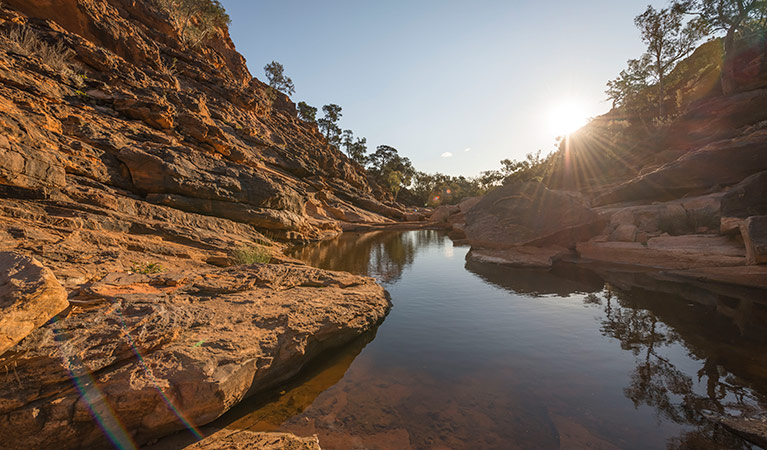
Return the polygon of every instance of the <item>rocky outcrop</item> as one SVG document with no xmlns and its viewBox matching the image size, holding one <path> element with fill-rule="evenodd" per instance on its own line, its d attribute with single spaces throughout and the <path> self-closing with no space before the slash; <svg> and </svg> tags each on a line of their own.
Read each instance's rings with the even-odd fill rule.
<svg viewBox="0 0 767 450">
<path fill-rule="evenodd" d="M 186 46 L 166 13 L 149 0 L 8 0 L 0 3 L 0 194 L 0 252 L 0 275 L 0 416 L 0 435 L 15 437 L 4 448 L 107 448 L 111 443 L 125 449 L 177 430 L 208 423 L 248 396 L 285 381 L 323 351 L 345 343 L 380 323 L 390 306 L 385 291 L 371 279 L 307 268 L 282 255 L 283 241 L 304 242 L 337 236 L 346 225 L 389 224 L 405 216 L 398 203 L 385 203 L 360 166 L 327 144 L 315 125 L 298 119 L 293 102 L 251 76 L 225 29 L 217 29 L 201 46 Z M 247 259 L 280 264 L 243 266 Z"/>
<path fill-rule="evenodd" d="M 604 239 L 595 239 L 577 244 L 577 251 L 580 257 L 585 260 L 668 269 L 679 269 L 709 267 L 736 266 L 745 266 L 745 250 L 741 244 L 725 236 L 707 235 L 684 235 L 682 236 L 662 236 L 650 239 L 645 243 L 608 241 Z"/>
<path fill-rule="evenodd" d="M 767 216 L 756 216 L 747 218 L 741 227 L 741 231 L 746 250 L 746 255 L 747 263 L 752 265 L 761 264 L 767 264 Z"/>
<path fill-rule="evenodd" d="M 734 185 L 755 172 L 767 170 L 767 129 L 742 136 L 711 143 L 699 149 L 690 151 L 678 159 L 655 170 L 631 180 L 607 193 L 597 196 L 592 203 L 596 206 L 638 200 L 667 200 L 681 197 L 687 194 L 698 194 L 719 186 Z"/>
<path fill-rule="evenodd" d="M 87 189 L 98 195 L 143 201 L 162 207 L 226 219 L 267 231 L 276 238 L 297 241 L 318 240 L 340 233 L 344 222 L 386 223 L 404 216 L 398 205 L 387 205 L 376 199 L 363 169 L 326 143 L 314 124 L 298 120 L 294 103 L 278 92 L 275 99 L 264 84 L 253 78 L 223 29 L 198 48 L 184 45 L 167 17 L 152 1 L 88 0 L 84 2 L 9 0 L 0 10 L 0 158 L 7 162 L 0 167 L 0 186 L 7 196 L 27 199 L 78 202 L 77 192 Z M 43 58 L 42 47 L 55 56 Z"/>
<path fill-rule="evenodd" d="M 321 450 L 317 436 L 302 438 L 286 433 L 272 433 L 254 432 L 246 430 L 222 430 L 199 442 L 185 448 L 185 450 L 295 450 Z"/>
<path fill-rule="evenodd" d="M 572 247 L 578 242 L 587 240 L 602 231 L 604 224 L 599 215 L 585 205 L 581 197 L 573 193 L 550 190 L 541 183 L 528 182 L 502 186 L 490 192 L 475 206 L 466 213 L 466 223 L 465 232 L 469 241 L 473 247 L 484 248 L 508 248 L 522 246 L 535 246 L 558 245 L 564 247 Z"/>
<path fill-rule="evenodd" d="M 67 294 L 52 272 L 43 266 L 36 260 L 14 252 L 0 252 L 0 355 L 6 352 L 37 328 L 64 310 L 68 307 Z"/>
<path fill-rule="evenodd" d="M 110 274 L 73 298 L 75 306 L 68 315 L 37 330 L 0 358 L 4 381 L 0 385 L 0 434 L 14 437 L 9 449 L 48 448 L 91 448 L 108 446 L 107 435 L 114 443 L 135 442 L 139 444 L 180 429 L 198 426 L 212 421 L 246 397 L 266 389 L 296 374 L 309 360 L 328 349 L 346 343 L 382 321 L 390 305 L 386 292 L 373 279 L 297 265 L 260 265 L 149 275 Z"/>
</svg>

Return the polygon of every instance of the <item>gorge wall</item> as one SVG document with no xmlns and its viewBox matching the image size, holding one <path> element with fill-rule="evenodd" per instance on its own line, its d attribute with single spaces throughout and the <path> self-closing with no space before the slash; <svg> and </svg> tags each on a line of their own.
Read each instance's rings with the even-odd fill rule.
<svg viewBox="0 0 767 450">
<path fill-rule="evenodd" d="M 303 242 L 335 236 L 348 224 L 384 224 L 403 217 L 398 205 L 379 202 L 363 169 L 326 143 L 314 124 L 298 120 L 292 100 L 253 78 L 224 29 L 198 47 L 185 46 L 167 16 L 149 0 L 7 0 L 0 3 L 0 345 L 0 434 L 4 448 L 134 448 L 162 435 L 208 423 L 245 398 L 293 377 L 309 360 L 366 332 L 382 321 L 390 306 L 388 295 L 373 279 L 308 268 L 281 255 L 281 242 Z M 235 252 L 270 252 L 272 264 L 241 264 Z"/>
</svg>

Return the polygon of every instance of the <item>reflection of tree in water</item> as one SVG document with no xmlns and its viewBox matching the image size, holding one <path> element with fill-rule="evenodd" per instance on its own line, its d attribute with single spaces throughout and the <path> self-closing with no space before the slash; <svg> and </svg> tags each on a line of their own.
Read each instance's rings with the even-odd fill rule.
<svg viewBox="0 0 767 450">
<path fill-rule="evenodd" d="M 375 277 L 386 283 L 398 280 L 405 268 L 412 264 L 419 248 L 442 243 L 444 238 L 439 232 L 432 230 L 420 230 L 413 232 L 384 231 L 361 233 L 345 233 L 334 239 L 298 248 L 290 252 L 290 256 L 301 260 L 313 266 L 326 269 L 347 271 L 353 273 Z"/>
<path fill-rule="evenodd" d="M 725 370 L 713 344 L 718 339 L 725 339 L 731 336 L 716 334 L 725 324 L 712 324 L 709 317 L 700 317 L 695 308 L 688 308 L 684 311 L 676 310 L 673 303 L 679 304 L 678 299 L 660 297 L 660 302 L 649 305 L 652 309 L 644 309 L 639 306 L 638 296 L 611 290 L 609 285 L 601 296 L 590 294 L 585 299 L 586 304 L 601 305 L 605 313 L 601 326 L 602 334 L 617 339 L 624 350 L 632 351 L 636 358 L 637 365 L 631 376 L 631 384 L 623 391 L 636 407 L 644 405 L 654 408 L 659 416 L 679 424 L 691 426 L 695 429 L 669 441 L 669 448 L 678 449 L 711 448 L 734 449 L 751 448 L 748 444 L 706 418 L 705 414 L 722 414 L 729 410 L 745 411 L 764 408 L 764 404 L 758 394 L 743 385 L 736 377 Z M 677 368 L 673 362 L 662 354 L 662 349 L 676 344 L 684 345 L 694 359 L 703 360 L 703 365 L 696 375 L 698 384 L 706 377 L 706 395 L 695 392 L 696 383 L 694 379 Z M 688 341 L 691 333 L 702 333 L 710 335 L 703 339 L 696 335 L 694 340 L 697 348 L 691 347 Z M 688 318 L 672 326 L 665 321 L 670 317 L 678 317 L 686 314 Z M 642 304 L 655 294 L 642 292 Z M 696 327 L 685 327 L 691 323 L 697 323 Z"/>
</svg>

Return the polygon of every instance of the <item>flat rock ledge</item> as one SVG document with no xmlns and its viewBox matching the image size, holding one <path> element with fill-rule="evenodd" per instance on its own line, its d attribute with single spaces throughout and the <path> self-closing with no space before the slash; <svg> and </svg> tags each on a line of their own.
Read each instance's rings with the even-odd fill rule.
<svg viewBox="0 0 767 450">
<path fill-rule="evenodd" d="M 35 259 L 16 252 L 0 252 L 0 356 L 40 326 L 68 307 L 67 294 L 52 272 Z"/>
<path fill-rule="evenodd" d="M 218 432 L 201 441 L 187 447 L 183 450 L 321 450 L 317 436 L 303 438 L 287 433 L 277 433 L 255 432 L 244 430 L 229 430 L 225 429 Z"/>
<path fill-rule="evenodd" d="M 467 255 L 467 260 L 480 263 L 486 263 L 503 265 L 512 267 L 529 268 L 550 268 L 557 261 L 564 257 L 573 254 L 567 249 L 559 246 L 539 247 L 520 246 L 507 249 L 478 249 L 472 248 Z"/>
<path fill-rule="evenodd" d="M 211 422 L 245 398 L 272 387 L 295 375 L 306 363 L 328 349 L 345 344 L 382 321 L 391 306 L 387 292 L 371 278 L 289 264 L 260 264 L 219 269 L 207 269 L 185 274 L 133 275 L 110 274 L 87 290 L 87 300 L 72 308 L 67 315 L 38 329 L 0 357 L 0 436 L 15 436 L 5 449 L 44 449 L 111 448 L 114 443 L 127 449 L 182 429 Z"/>
</svg>

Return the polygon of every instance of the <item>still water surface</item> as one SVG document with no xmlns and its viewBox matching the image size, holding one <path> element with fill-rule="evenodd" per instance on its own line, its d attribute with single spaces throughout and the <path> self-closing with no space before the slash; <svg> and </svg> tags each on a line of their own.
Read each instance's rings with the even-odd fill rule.
<svg viewBox="0 0 767 450">
<path fill-rule="evenodd" d="M 552 271 L 524 270 L 465 263 L 466 247 L 455 247 L 440 231 L 422 231 L 345 234 L 337 239 L 299 249 L 292 255 L 318 267 L 375 276 L 392 295 L 393 309 L 380 328 L 311 367 L 292 384 L 273 394 L 245 402 L 219 420 L 218 426 L 259 431 L 287 431 L 302 435 L 318 434 L 323 449 L 698 449 L 736 449 L 752 447 L 706 419 L 707 414 L 765 410 L 767 387 L 767 333 L 758 323 L 766 324 L 767 308 L 745 295 L 731 297 L 693 286 L 655 285 L 640 273 L 598 273 L 565 266 Z"/>
</svg>

